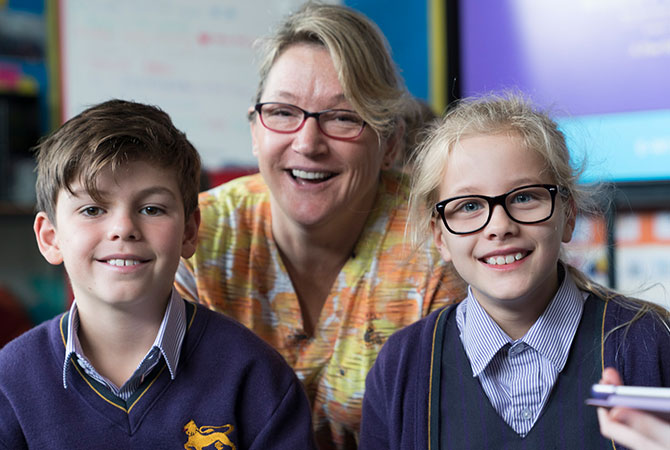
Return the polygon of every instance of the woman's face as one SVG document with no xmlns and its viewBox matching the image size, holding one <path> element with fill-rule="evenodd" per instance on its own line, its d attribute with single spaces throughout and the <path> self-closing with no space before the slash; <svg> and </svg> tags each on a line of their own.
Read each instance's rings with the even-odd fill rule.
<svg viewBox="0 0 670 450">
<path fill-rule="evenodd" d="M 257 115 L 251 123 L 253 151 L 258 160 L 260 171 L 272 194 L 273 222 L 287 220 L 302 227 L 316 227 L 328 225 L 346 232 L 341 226 L 350 223 L 350 218 L 370 210 L 378 186 L 380 170 L 385 161 L 391 161 L 392 146 L 385 140 L 378 140 L 377 134 L 367 125 L 355 140 L 343 141 L 330 138 L 320 132 L 316 119 L 309 117 L 301 129 L 293 133 L 283 134 L 266 129 Z M 354 109 L 345 97 L 327 48 L 318 45 L 300 43 L 289 46 L 275 62 L 268 75 L 260 102 L 280 102 L 292 104 L 310 112 L 317 112 L 329 109 Z"/>
</svg>

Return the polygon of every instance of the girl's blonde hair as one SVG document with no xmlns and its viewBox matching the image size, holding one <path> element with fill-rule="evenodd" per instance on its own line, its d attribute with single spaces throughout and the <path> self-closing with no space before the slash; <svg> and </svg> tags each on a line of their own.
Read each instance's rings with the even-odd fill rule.
<svg viewBox="0 0 670 450">
<path fill-rule="evenodd" d="M 261 55 L 259 74 L 260 78 L 256 93 L 256 102 L 260 102 L 269 73 L 276 61 L 286 49 L 295 44 L 307 43 L 324 47 L 330 54 L 346 99 L 380 138 L 387 138 L 393 134 L 406 111 L 414 107 L 404 84 L 391 57 L 387 41 L 377 26 L 363 15 L 345 6 L 308 2 L 297 11 L 289 16 L 272 35 L 257 42 Z M 255 117 L 252 111 L 250 119 Z"/>
<path fill-rule="evenodd" d="M 410 232 L 413 243 L 417 245 L 431 237 L 431 222 L 434 218 L 435 204 L 440 201 L 439 195 L 440 185 L 444 177 L 450 153 L 461 139 L 473 136 L 484 135 L 509 134 L 520 137 L 525 147 L 538 153 L 545 162 L 544 170 L 552 182 L 564 187 L 577 214 L 594 215 L 604 208 L 603 198 L 608 186 L 586 186 L 577 182 L 583 170 L 583 163 L 575 166 L 567 147 L 565 136 L 556 123 L 547 113 L 534 107 L 530 101 L 518 92 L 502 92 L 461 100 L 433 125 L 426 140 L 417 149 L 413 163 L 414 171 L 410 200 Z M 631 302 L 623 299 L 619 294 L 593 281 L 578 269 L 565 262 L 565 258 L 561 256 L 561 260 L 580 290 L 590 292 L 607 301 L 614 298 L 623 300 L 618 302 L 639 310 L 638 317 L 649 310 L 654 310 L 668 319 L 668 311 L 656 305 L 640 301 Z"/>
</svg>

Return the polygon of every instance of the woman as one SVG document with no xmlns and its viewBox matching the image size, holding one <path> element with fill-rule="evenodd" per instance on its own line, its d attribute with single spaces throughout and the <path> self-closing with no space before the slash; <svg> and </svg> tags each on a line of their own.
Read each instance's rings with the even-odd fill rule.
<svg viewBox="0 0 670 450">
<path fill-rule="evenodd" d="M 387 336 L 465 294 L 459 277 L 428 247 L 413 253 L 404 241 L 408 187 L 405 178 L 390 170 L 404 139 L 403 117 L 410 102 L 378 29 L 362 15 L 342 6 L 308 4 L 287 19 L 272 37 L 266 39 L 255 106 L 248 110 L 254 154 L 258 159 L 260 174 L 238 179 L 200 195 L 202 221 L 196 254 L 182 264 L 176 281 L 182 294 L 239 320 L 276 348 L 297 372 L 312 402 L 317 439 L 321 448 L 356 448 L 365 378 Z"/>
</svg>

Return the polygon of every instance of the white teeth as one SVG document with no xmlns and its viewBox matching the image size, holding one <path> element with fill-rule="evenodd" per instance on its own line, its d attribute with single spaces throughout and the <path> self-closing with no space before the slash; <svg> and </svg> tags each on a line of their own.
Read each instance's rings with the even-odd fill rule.
<svg viewBox="0 0 670 450">
<path fill-rule="evenodd" d="M 503 256 L 492 257 L 486 258 L 486 263 L 493 265 L 500 265 L 509 264 L 519 260 L 525 256 L 520 252 L 513 255 L 512 254 Z"/>
<path fill-rule="evenodd" d="M 323 179 L 329 176 L 329 173 L 325 172 L 310 172 L 301 170 L 293 169 L 291 172 L 294 177 L 299 178 L 311 180 Z"/>
<path fill-rule="evenodd" d="M 115 266 L 129 266 L 136 265 L 140 263 L 140 261 L 134 260 L 115 259 L 111 259 L 106 262 L 109 264 Z"/>
</svg>

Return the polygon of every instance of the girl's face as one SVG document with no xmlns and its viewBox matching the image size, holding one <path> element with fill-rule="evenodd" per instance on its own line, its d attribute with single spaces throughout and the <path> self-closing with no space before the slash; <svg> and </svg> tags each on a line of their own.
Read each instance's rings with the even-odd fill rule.
<svg viewBox="0 0 670 450">
<path fill-rule="evenodd" d="M 436 218 L 432 224 L 435 243 L 444 259 L 452 262 L 463 279 L 470 284 L 479 303 L 491 314 L 491 309 L 506 311 L 544 308 L 553 297 L 558 287 L 557 264 L 561 243 L 570 241 L 574 225 L 574 216 L 570 211 L 570 204 L 558 193 L 552 216 L 546 221 L 535 224 L 520 224 L 511 220 L 501 205 L 494 206 L 489 223 L 481 231 L 463 235 L 453 234 L 446 229 L 441 219 Z M 556 181 L 544 170 L 545 164 L 543 159 L 538 153 L 524 147 L 522 140 L 518 136 L 505 134 L 468 136 L 454 147 L 447 161 L 447 167 L 440 188 L 440 198 L 445 199 L 468 194 L 498 196 L 518 187 L 534 184 L 552 184 Z"/>
</svg>

